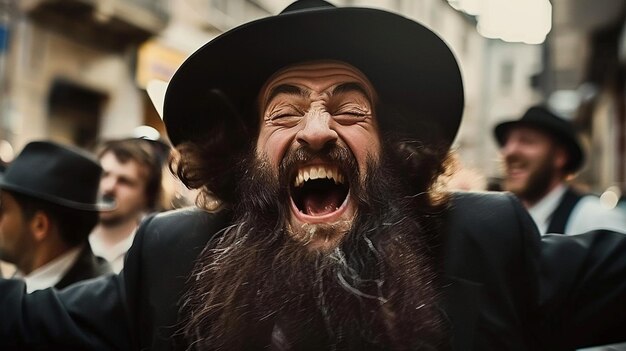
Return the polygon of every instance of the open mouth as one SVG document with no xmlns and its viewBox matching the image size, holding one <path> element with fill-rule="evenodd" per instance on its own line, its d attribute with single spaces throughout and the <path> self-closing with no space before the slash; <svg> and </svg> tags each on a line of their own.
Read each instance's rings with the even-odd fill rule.
<svg viewBox="0 0 626 351">
<path fill-rule="evenodd" d="M 525 172 L 527 167 L 525 163 L 520 161 L 510 161 L 512 162 L 507 162 L 507 174 L 510 176 L 518 176 L 524 173 Z"/>
<path fill-rule="evenodd" d="M 298 216 L 305 219 L 313 217 L 320 219 L 326 218 L 330 219 L 336 215 L 339 215 L 346 206 L 349 193 L 349 184 L 345 175 L 337 166 L 331 165 L 313 165 L 302 167 L 295 173 L 291 188 L 291 197 Z"/>
</svg>

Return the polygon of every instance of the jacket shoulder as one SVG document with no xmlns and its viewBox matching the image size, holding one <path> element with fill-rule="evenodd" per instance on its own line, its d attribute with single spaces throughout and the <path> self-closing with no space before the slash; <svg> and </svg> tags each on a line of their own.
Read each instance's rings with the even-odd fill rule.
<svg viewBox="0 0 626 351">
<path fill-rule="evenodd" d="M 497 220 L 504 216 L 507 220 L 520 215 L 524 216 L 526 212 L 521 203 L 513 194 L 506 192 L 453 192 L 451 196 L 449 208 L 452 219 L 457 220 L 474 223 L 484 223 L 488 221 Z"/>
<path fill-rule="evenodd" d="M 196 258 L 214 236 L 219 234 L 229 224 L 230 216 L 224 211 L 217 213 L 210 213 L 197 208 L 186 208 L 152 215 L 145 219 L 139 226 L 132 246 L 125 260 L 125 268 L 127 275 L 135 273 L 137 267 L 150 267 L 151 272 L 145 274 L 151 275 L 155 272 L 170 272 L 176 276 L 180 274 L 188 274 Z"/>
<path fill-rule="evenodd" d="M 142 236 L 143 244 L 152 247 L 168 247 L 172 249 L 170 245 L 179 246 L 189 246 L 195 244 L 204 246 L 209 239 L 227 225 L 230 217 L 225 211 L 215 213 L 211 213 L 195 207 L 188 208 L 165 212 L 154 215 L 146 219 L 140 226 L 137 234 Z"/>
<path fill-rule="evenodd" d="M 504 263 L 514 259 L 526 258 L 535 256 L 538 251 L 540 236 L 534 223 L 529 215 L 515 196 L 509 193 L 483 192 L 479 193 L 469 192 L 452 193 L 448 211 L 444 217 L 444 227 L 443 236 L 447 252 L 446 263 L 461 269 L 465 260 L 486 259 L 496 262 Z"/>
<path fill-rule="evenodd" d="M 445 225 L 448 233 L 462 232 L 482 236 L 487 236 L 494 241 L 498 237 L 504 237 L 526 232 L 539 238 L 537 229 L 532 219 L 521 203 L 513 194 L 506 192 L 455 192 L 451 194 L 448 210 L 445 216 Z"/>
</svg>

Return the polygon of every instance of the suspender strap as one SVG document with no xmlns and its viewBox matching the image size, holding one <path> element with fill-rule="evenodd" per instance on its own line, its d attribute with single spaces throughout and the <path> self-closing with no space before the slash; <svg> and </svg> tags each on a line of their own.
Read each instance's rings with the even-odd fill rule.
<svg viewBox="0 0 626 351">
<path fill-rule="evenodd" d="M 560 203 L 553 213 L 546 233 L 564 234 L 566 225 L 568 221 L 570 215 L 573 209 L 578 202 L 583 196 L 574 191 L 568 187 L 562 198 Z"/>
</svg>

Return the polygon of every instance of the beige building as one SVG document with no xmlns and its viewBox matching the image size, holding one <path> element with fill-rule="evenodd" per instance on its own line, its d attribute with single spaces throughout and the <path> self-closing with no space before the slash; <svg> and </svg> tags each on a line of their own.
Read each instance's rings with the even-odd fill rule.
<svg viewBox="0 0 626 351">
<path fill-rule="evenodd" d="M 8 13 L 10 40 L 7 52 L 4 58 L 7 68 L 3 77 L 2 122 L 0 126 L 0 138 L 12 144 L 16 152 L 25 144 L 34 139 L 49 139 L 90 148 L 103 138 L 129 136 L 134 127 L 144 124 L 157 124 L 161 122 L 150 113 L 147 97 L 135 80 L 135 64 L 138 45 L 164 28 L 168 22 L 169 14 L 165 1 L 130 0 L 118 1 L 74 1 L 24 0 L 17 2 L 13 1 Z"/>
<path fill-rule="evenodd" d="M 75 144 L 89 148 L 100 139 L 129 135 L 133 128 L 146 123 L 163 132 L 163 127 L 145 93 L 145 83 L 151 78 L 168 79 L 182 60 L 197 48 L 220 33 L 243 22 L 277 13 L 292 0 L 111 0 L 107 1 L 67 0 L 61 2 L 49 0 L 23 0 L 11 12 L 12 41 L 7 57 L 7 84 L 0 125 L 0 139 L 10 142 L 17 152 L 28 140 L 48 138 Z M 512 44 L 485 38 L 477 33 L 475 18 L 454 9 L 446 0 L 331 0 L 333 4 L 383 8 L 419 21 L 440 35 L 452 48 L 460 64 L 464 81 L 466 102 L 464 121 L 455 144 L 465 165 L 477 169 L 489 176 L 497 174 L 497 157 L 491 135 L 491 127 L 497 120 L 518 112 L 537 97 L 530 84 L 530 77 L 541 70 L 541 51 L 537 45 Z"/>
</svg>

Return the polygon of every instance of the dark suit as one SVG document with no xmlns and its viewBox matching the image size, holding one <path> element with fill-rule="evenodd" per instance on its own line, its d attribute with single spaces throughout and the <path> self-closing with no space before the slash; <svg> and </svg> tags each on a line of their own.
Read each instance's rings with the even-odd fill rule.
<svg viewBox="0 0 626 351">
<path fill-rule="evenodd" d="M 76 282 L 97 277 L 112 272 L 112 270 L 108 263 L 102 258 L 94 255 L 88 242 L 82 249 L 78 257 L 74 263 L 61 279 L 54 287 L 58 289 L 62 289 Z"/>
<path fill-rule="evenodd" d="M 578 236 L 547 236 L 541 240 L 532 221 L 515 198 L 509 195 L 460 194 L 455 196 L 446 215 L 445 246 L 446 297 L 442 304 L 452 326 L 452 342 L 455 350 L 561 350 L 594 343 L 604 343 L 626 339 L 626 235 L 603 231 Z M 122 350 L 133 349 L 169 350 L 177 340 L 171 336 L 176 331 L 178 304 L 194 260 L 214 233 L 229 223 L 228 216 L 191 209 L 152 216 L 142 224 L 127 258 L 123 273 L 76 285 L 60 292 L 42 291 L 23 296 L 23 284 L 11 281 L 0 281 L 0 349 L 26 349 L 54 345 L 58 348 L 101 350 L 108 349 Z"/>
</svg>

